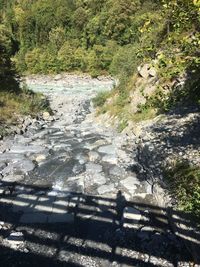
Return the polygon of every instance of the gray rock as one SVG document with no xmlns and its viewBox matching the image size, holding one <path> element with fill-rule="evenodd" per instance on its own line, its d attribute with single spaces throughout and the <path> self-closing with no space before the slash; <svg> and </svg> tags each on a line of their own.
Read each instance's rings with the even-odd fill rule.
<svg viewBox="0 0 200 267">
<path fill-rule="evenodd" d="M 150 65 L 148 64 L 144 64 L 146 65 L 140 66 L 138 68 L 138 72 L 141 77 L 145 79 L 147 79 L 149 77 L 149 73 Z"/>
<path fill-rule="evenodd" d="M 84 167 L 81 163 L 80 165 L 76 164 L 73 168 L 72 170 L 74 174 L 79 174 L 84 171 Z"/>
<path fill-rule="evenodd" d="M 122 178 L 125 174 L 126 173 L 125 170 L 117 166 L 115 166 L 109 170 L 110 175 L 117 176 L 117 177 L 121 177 Z"/>
<path fill-rule="evenodd" d="M 108 193 L 114 190 L 115 189 L 114 184 L 110 184 L 108 185 L 104 185 L 100 186 L 97 190 L 98 194 L 102 195 L 103 194 Z"/>
<path fill-rule="evenodd" d="M 156 77 L 157 75 L 157 70 L 153 67 L 152 66 L 149 70 L 149 75 L 152 77 Z"/>
<path fill-rule="evenodd" d="M 112 145 L 105 145 L 107 146 L 103 146 L 99 147 L 98 152 L 107 154 L 112 155 L 114 155 L 116 152 L 116 150 L 114 146 Z"/>
<path fill-rule="evenodd" d="M 2 181 L 5 182 L 19 182 L 23 180 L 24 178 L 24 176 L 22 175 L 16 175 L 10 174 L 8 175 L 3 177 Z"/>
<path fill-rule="evenodd" d="M 24 158 L 25 158 L 23 154 L 13 153 L 8 152 L 0 154 L 0 161 L 6 162 L 6 161 L 10 162 L 8 161 L 19 160 L 24 160 Z"/>
<path fill-rule="evenodd" d="M 88 153 L 89 159 L 90 161 L 94 161 L 94 162 L 98 160 L 99 158 L 100 160 L 100 156 L 97 152 L 93 151 L 91 151 Z"/>
<path fill-rule="evenodd" d="M 43 151 L 44 149 L 44 147 L 37 145 L 26 145 L 18 144 L 20 145 L 16 144 L 18 145 L 13 145 L 10 149 L 10 153 L 14 153 L 12 154 L 19 153 L 23 154 L 32 153 L 39 153 Z"/>
<path fill-rule="evenodd" d="M 35 166 L 32 161 L 27 159 L 23 159 L 23 161 L 19 160 L 13 161 L 15 162 L 10 162 L 7 167 L 4 168 L 2 172 L 2 173 L 4 176 L 9 174 L 13 174 L 19 172 L 27 173 L 28 172 L 34 169 L 35 167 Z"/>
<path fill-rule="evenodd" d="M 81 154 L 79 154 L 74 158 L 78 160 L 80 164 L 84 164 L 88 161 L 88 157 L 85 156 Z"/>
<path fill-rule="evenodd" d="M 97 173 L 102 172 L 102 166 L 98 164 L 92 163 L 87 163 L 86 166 L 86 171 L 92 173 Z"/>
<path fill-rule="evenodd" d="M 116 156 L 117 155 L 112 154 L 114 155 L 109 154 L 111 155 L 107 155 L 103 156 L 102 161 L 107 162 L 113 164 L 117 164 L 118 160 Z"/>
<path fill-rule="evenodd" d="M 92 180 L 94 184 L 100 185 L 104 185 L 105 184 L 107 180 L 103 174 L 102 173 L 99 173 L 95 174 L 95 175 L 91 177 L 91 182 Z"/>
<path fill-rule="evenodd" d="M 140 181 L 138 180 L 136 176 L 130 176 L 125 179 L 121 181 L 120 180 L 121 185 L 127 189 L 131 194 L 135 194 L 134 193 L 137 188 L 139 184 L 140 186 Z"/>
<path fill-rule="evenodd" d="M 2 171 L 6 166 L 7 165 L 3 162 L 0 162 L 0 171 Z"/>
<path fill-rule="evenodd" d="M 45 160 L 46 159 L 46 155 L 42 154 L 40 155 L 38 155 L 35 159 L 35 161 L 39 163 L 40 162 Z"/>
<path fill-rule="evenodd" d="M 4 242 L 7 244 L 8 244 L 8 246 L 14 249 L 16 249 L 20 246 L 23 245 L 24 241 L 24 236 L 22 232 L 14 232 L 12 233 L 6 238 Z"/>
</svg>

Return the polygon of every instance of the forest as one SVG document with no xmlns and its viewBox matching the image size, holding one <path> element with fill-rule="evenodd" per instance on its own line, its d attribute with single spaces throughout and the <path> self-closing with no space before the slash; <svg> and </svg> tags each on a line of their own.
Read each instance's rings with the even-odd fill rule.
<svg viewBox="0 0 200 267">
<path fill-rule="evenodd" d="M 74 72 L 74 71 L 90 73 L 94 77 L 104 74 L 109 74 L 120 77 L 122 88 L 122 95 L 126 94 L 127 83 L 136 70 L 138 66 L 144 62 L 150 62 L 155 59 L 159 75 L 163 82 L 171 80 L 189 72 L 196 79 L 199 69 L 200 61 L 199 57 L 200 41 L 199 37 L 200 19 L 200 0 L 191 1 L 185 0 L 129 0 L 125 1 L 103 0 L 60 0 L 56 1 L 50 0 L 23 0 L 19 1 L 13 0 L 0 0 L 0 34 L 1 56 L 0 75 L 6 79 L 10 79 L 14 71 L 20 74 Z M 199 91 L 195 85 L 189 93 L 196 97 Z"/>
</svg>

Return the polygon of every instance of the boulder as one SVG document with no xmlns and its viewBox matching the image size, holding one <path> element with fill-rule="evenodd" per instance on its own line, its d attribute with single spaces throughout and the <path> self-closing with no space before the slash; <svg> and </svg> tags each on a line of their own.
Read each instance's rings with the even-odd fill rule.
<svg viewBox="0 0 200 267">
<path fill-rule="evenodd" d="M 97 190 L 99 192 L 97 193 L 101 195 L 107 193 L 108 193 L 114 190 L 115 189 L 114 184 L 110 184 L 108 185 L 104 185 L 100 186 Z"/>
<path fill-rule="evenodd" d="M 149 76 L 149 71 L 150 67 L 149 64 L 145 64 L 145 65 L 141 67 L 140 65 L 138 68 L 138 72 L 141 77 L 145 79 L 147 79 Z"/>
<path fill-rule="evenodd" d="M 97 152 L 93 151 L 91 151 L 88 153 L 89 159 L 89 160 L 94 162 L 98 160 L 99 158 L 100 160 L 100 156 Z"/>
<path fill-rule="evenodd" d="M 55 76 L 54 79 L 56 81 L 60 80 L 61 78 L 62 80 L 62 76 L 63 75 L 59 74 Z"/>
<path fill-rule="evenodd" d="M 14 232 L 12 233 L 6 238 L 4 242 L 10 247 L 14 249 L 16 249 L 20 246 L 24 244 L 24 236 L 22 232 Z"/>
<path fill-rule="evenodd" d="M 157 75 L 157 72 L 155 68 L 153 67 L 152 66 L 149 70 L 149 76 L 154 77 L 158 76 Z"/>
<path fill-rule="evenodd" d="M 45 160 L 46 159 L 46 155 L 40 154 L 42 155 L 38 155 L 35 159 L 35 161 L 39 163 L 40 162 Z"/>
<path fill-rule="evenodd" d="M 149 78 L 150 77 L 155 77 L 157 76 L 157 72 L 156 69 L 148 64 L 144 64 L 146 65 L 140 66 L 138 68 L 138 72 L 141 77 L 145 79 Z"/>
<path fill-rule="evenodd" d="M 44 120 L 49 120 L 50 119 L 50 115 L 49 112 L 44 112 L 42 116 Z"/>
</svg>

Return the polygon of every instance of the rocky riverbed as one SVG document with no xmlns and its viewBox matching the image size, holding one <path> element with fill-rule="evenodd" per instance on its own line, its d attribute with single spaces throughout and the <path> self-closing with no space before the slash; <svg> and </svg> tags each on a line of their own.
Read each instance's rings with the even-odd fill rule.
<svg viewBox="0 0 200 267">
<path fill-rule="evenodd" d="M 182 240 L 186 235 L 178 238 L 171 227 L 168 217 L 168 209 L 159 203 L 155 197 L 151 182 L 135 172 L 139 163 L 137 161 L 139 151 L 137 141 L 133 136 L 118 133 L 110 127 L 106 127 L 96 119 L 91 100 L 99 90 L 110 90 L 115 82 L 109 78 L 92 79 L 86 76 L 66 75 L 58 75 L 54 77 L 40 76 L 26 78 L 28 84 L 32 90 L 41 92 L 48 97 L 54 116 L 46 113 L 38 120 L 28 119 L 24 121 L 26 130 L 1 140 L 0 149 L 0 241 L 1 250 L 0 261 L 3 266 L 170 266 L 188 266 L 192 259 Z M 184 224 L 189 223 L 183 220 L 180 214 L 173 214 Z"/>
</svg>

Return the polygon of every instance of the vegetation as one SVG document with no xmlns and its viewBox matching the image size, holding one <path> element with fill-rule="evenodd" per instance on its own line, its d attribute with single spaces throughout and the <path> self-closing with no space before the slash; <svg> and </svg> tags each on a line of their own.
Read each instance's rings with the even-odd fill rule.
<svg viewBox="0 0 200 267">
<path fill-rule="evenodd" d="M 175 164 L 175 166 L 166 172 L 166 176 L 170 184 L 171 191 L 174 197 L 178 200 L 178 204 L 179 208 L 183 210 L 191 213 L 200 219 L 200 168 L 198 167 L 193 167 L 188 164 L 189 163 L 183 162 L 179 162 Z"/>
<path fill-rule="evenodd" d="M 75 71 L 88 72 L 94 77 L 100 74 L 110 74 L 118 77 L 121 83 L 113 92 L 114 101 L 106 101 L 111 95 L 101 95 L 97 98 L 104 100 L 95 102 L 96 106 L 101 106 L 102 113 L 108 110 L 115 115 L 121 117 L 122 122 L 130 119 L 137 120 L 151 117 L 153 113 L 166 111 L 178 103 L 198 103 L 200 98 L 199 82 L 200 64 L 200 0 L 129 0 L 125 1 L 105 0 L 60 0 L 56 1 L 50 0 L 25 0 L 21 1 L 13 0 L 0 0 L 0 15 L 1 19 L 0 32 L 0 48 L 1 58 L 0 75 L 4 76 L 4 87 L 7 88 L 5 79 L 9 80 L 9 87 L 16 90 L 16 85 L 11 86 L 12 77 L 16 76 L 12 67 L 13 61 L 19 73 L 59 73 L 65 71 Z M 130 92 L 134 90 L 133 78 L 137 72 L 137 67 L 143 63 L 151 63 L 157 70 L 159 81 L 159 86 L 154 95 L 147 99 L 146 104 L 140 106 L 138 114 L 133 116 L 128 108 L 130 101 Z M 184 86 L 176 86 L 176 80 L 181 77 L 185 81 Z M 165 87 L 169 88 L 166 93 Z M 14 84 L 17 79 L 13 79 Z"/>
<path fill-rule="evenodd" d="M 49 108 L 48 103 L 44 97 L 42 95 L 34 93 L 26 89 L 24 89 L 17 93 L 15 92 L 0 91 L 0 135 L 4 135 L 8 133 L 6 129 L 10 129 L 8 128 L 13 125 L 17 125 L 18 123 L 19 118 L 23 115 L 28 115 L 35 116 L 37 115 L 39 111 L 46 111 L 44 110 L 50 111 Z"/>
<path fill-rule="evenodd" d="M 94 107 L 102 107 L 105 103 L 107 99 L 110 95 L 110 92 L 104 91 L 99 92 L 98 94 L 93 100 Z"/>
<path fill-rule="evenodd" d="M 132 23 L 132 28 L 134 24 L 134 37 L 129 44 L 121 45 L 115 54 L 109 68 L 109 72 L 120 77 L 120 85 L 113 94 L 115 101 L 110 104 L 110 101 L 105 103 L 104 107 L 100 109 L 104 112 L 108 111 L 117 116 L 122 118 L 122 121 L 127 120 L 137 121 L 150 118 L 157 113 L 165 112 L 177 105 L 189 105 L 200 104 L 200 90 L 199 86 L 200 68 L 200 1 L 175 0 L 173 1 L 164 0 L 162 1 L 143 1 L 141 8 L 136 11 Z M 154 94 L 146 99 L 146 104 L 140 105 L 136 114 L 132 114 L 130 106 L 130 93 L 136 89 L 134 80 L 137 72 L 137 67 L 143 63 L 150 63 L 157 71 L 159 84 Z"/>
<path fill-rule="evenodd" d="M 12 125 L 17 125 L 18 120 L 19 116 L 24 115 L 36 115 L 39 111 L 43 111 L 47 108 L 47 104 L 45 99 L 39 94 L 35 94 L 24 88 L 22 89 L 20 86 L 20 80 L 19 76 L 11 59 L 15 52 L 16 40 L 13 39 L 13 35 L 12 33 L 4 22 L 3 17 L 3 13 L 0 13 L 1 17 L 0 18 L 0 134 L 1 136 L 7 133 L 7 129 Z M 0 2 L 1 11 L 5 8 L 2 1 Z M 5 3 L 9 4 L 8 2 Z"/>
</svg>

